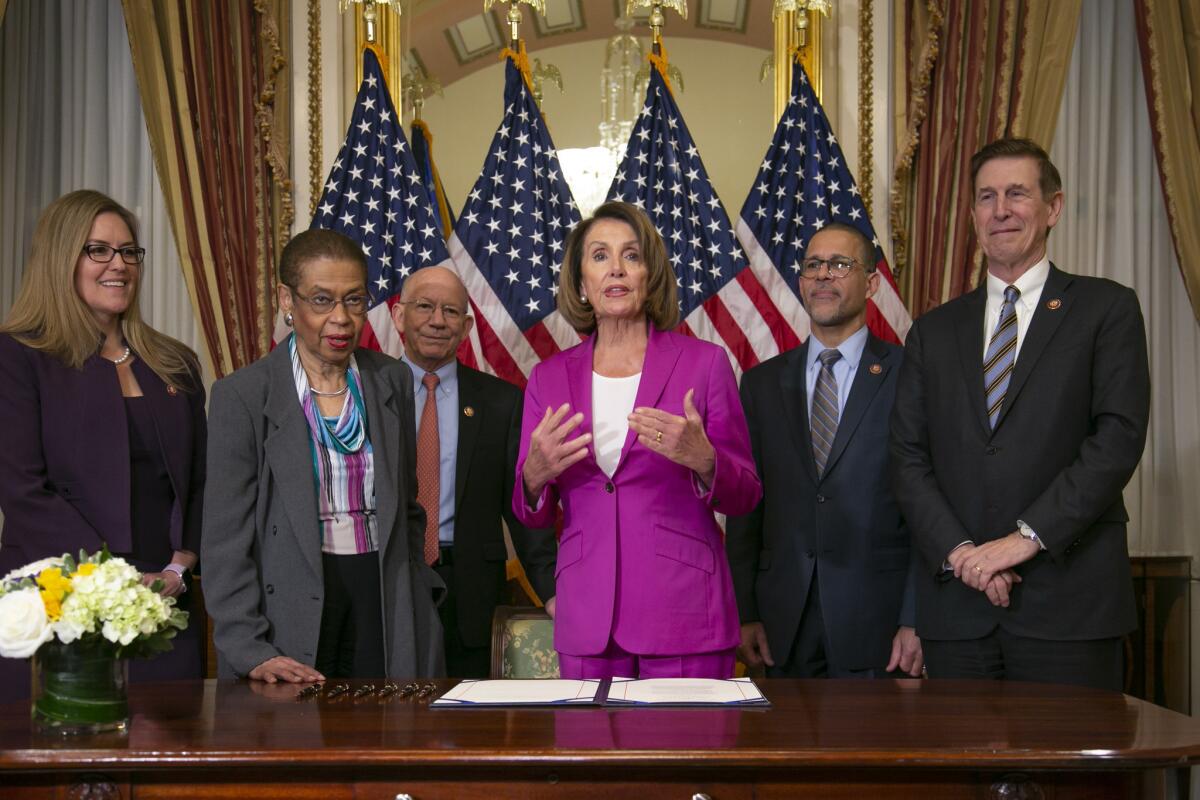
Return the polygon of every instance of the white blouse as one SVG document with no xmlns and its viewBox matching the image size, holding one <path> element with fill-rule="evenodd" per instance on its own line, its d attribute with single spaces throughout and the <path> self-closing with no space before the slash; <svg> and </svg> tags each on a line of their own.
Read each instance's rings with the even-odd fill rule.
<svg viewBox="0 0 1200 800">
<path fill-rule="evenodd" d="M 640 381 L 641 373 L 622 378 L 609 378 L 593 372 L 592 388 L 593 412 L 593 445 L 597 463 L 603 472 L 610 477 L 615 471 L 629 430 L 628 417 L 633 410 Z"/>
</svg>

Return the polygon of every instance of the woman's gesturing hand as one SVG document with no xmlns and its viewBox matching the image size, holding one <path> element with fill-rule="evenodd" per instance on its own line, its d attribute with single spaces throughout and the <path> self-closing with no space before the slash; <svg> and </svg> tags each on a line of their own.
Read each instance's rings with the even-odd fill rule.
<svg viewBox="0 0 1200 800">
<path fill-rule="evenodd" d="M 659 409 L 643 407 L 636 408 L 628 418 L 630 426 L 638 435 L 638 441 L 644 446 L 687 468 L 692 469 L 706 486 L 711 486 L 715 471 L 715 451 L 704 430 L 704 422 L 693 401 L 694 389 L 689 389 L 684 398 L 684 416 L 680 417 Z"/>
<path fill-rule="evenodd" d="M 527 500 L 532 503 L 536 501 L 546 484 L 587 455 L 587 446 L 592 438 L 591 433 L 584 433 L 570 440 L 566 439 L 584 418 L 581 412 L 567 417 L 571 407 L 566 402 L 555 411 L 548 407 L 541 421 L 530 434 L 529 450 L 524 463 L 522 474 Z"/>
</svg>

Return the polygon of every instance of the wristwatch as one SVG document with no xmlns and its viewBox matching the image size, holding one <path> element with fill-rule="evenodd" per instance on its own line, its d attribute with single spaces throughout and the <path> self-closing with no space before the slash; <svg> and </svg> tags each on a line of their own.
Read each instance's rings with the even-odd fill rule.
<svg viewBox="0 0 1200 800">
<path fill-rule="evenodd" d="M 1019 535 L 1024 538 L 1036 543 L 1041 551 L 1045 551 L 1047 549 L 1045 545 L 1031 527 L 1022 520 L 1017 521 Z"/>
<path fill-rule="evenodd" d="M 187 587 L 185 577 L 187 569 L 181 565 L 175 563 L 171 563 L 163 568 L 162 572 L 173 572 L 179 576 L 181 584 L 181 593 L 187 592 Z"/>
</svg>

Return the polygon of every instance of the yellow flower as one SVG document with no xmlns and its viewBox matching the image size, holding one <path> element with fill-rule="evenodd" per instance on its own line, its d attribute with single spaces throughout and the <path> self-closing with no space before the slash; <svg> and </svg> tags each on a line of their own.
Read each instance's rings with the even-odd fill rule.
<svg viewBox="0 0 1200 800">
<path fill-rule="evenodd" d="M 41 587 L 40 594 L 48 617 L 52 620 L 57 620 L 61 615 L 61 604 L 66 595 L 71 589 L 71 582 L 58 567 L 52 567 L 43 570 L 36 578 L 36 583 Z"/>
<path fill-rule="evenodd" d="M 72 577 L 77 575 L 90 576 L 95 570 L 97 565 L 91 562 L 80 564 L 76 572 L 72 573 Z"/>
</svg>

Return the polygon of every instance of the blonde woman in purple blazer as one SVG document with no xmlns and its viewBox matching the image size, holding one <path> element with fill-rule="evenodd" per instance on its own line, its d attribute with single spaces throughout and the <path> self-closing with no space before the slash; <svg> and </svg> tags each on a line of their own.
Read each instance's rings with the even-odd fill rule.
<svg viewBox="0 0 1200 800">
<path fill-rule="evenodd" d="M 546 603 L 555 619 L 555 641 L 563 677 L 732 677 L 739 627 L 730 574 L 715 511 L 733 515 L 750 512 L 761 496 L 735 379 L 725 351 L 711 344 L 669 331 L 678 323 L 677 283 L 659 233 L 639 208 L 609 201 L 569 235 L 557 296 L 559 312 L 588 339 L 536 366 L 526 389 L 522 437 L 513 502 L 516 515 L 530 528 L 553 525 L 560 502 L 564 519 L 556 572 L 556 596 Z"/>
</svg>

